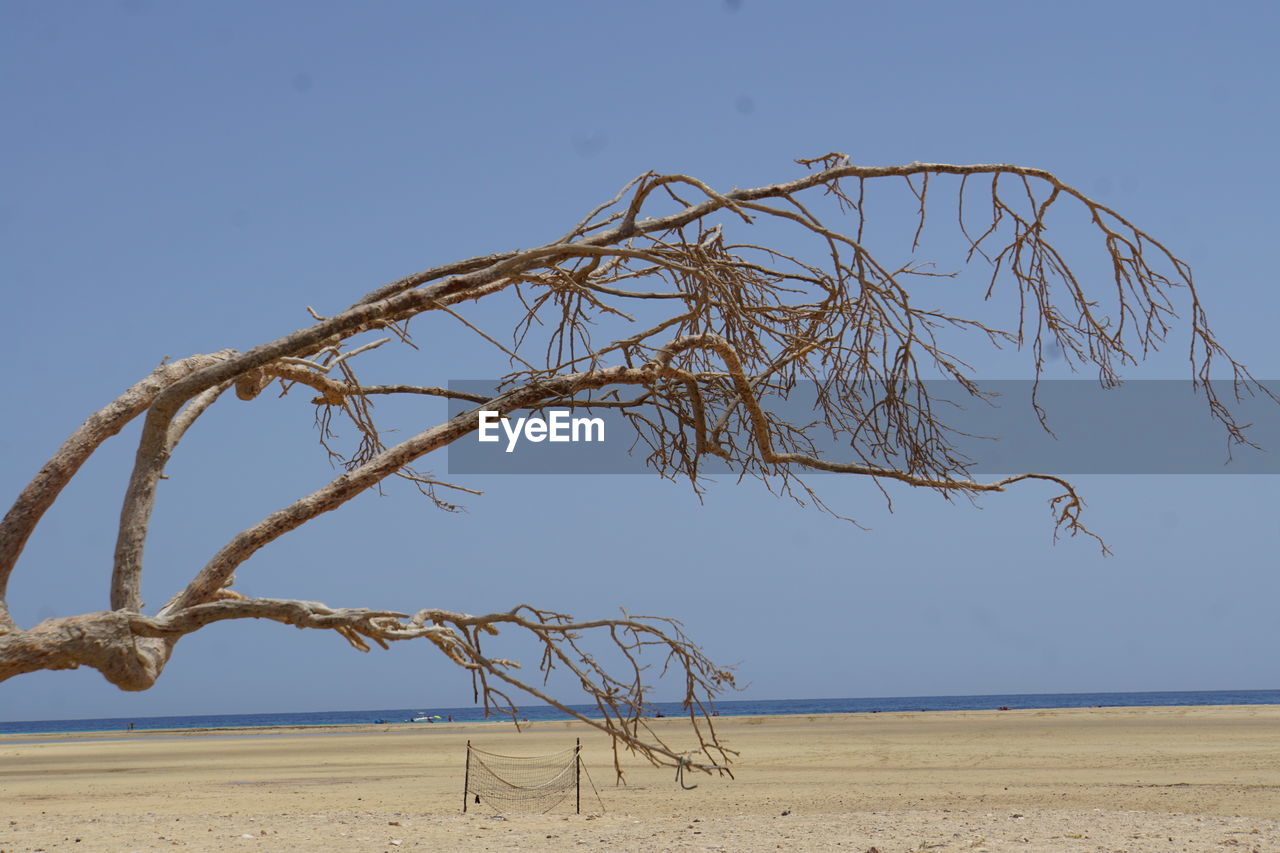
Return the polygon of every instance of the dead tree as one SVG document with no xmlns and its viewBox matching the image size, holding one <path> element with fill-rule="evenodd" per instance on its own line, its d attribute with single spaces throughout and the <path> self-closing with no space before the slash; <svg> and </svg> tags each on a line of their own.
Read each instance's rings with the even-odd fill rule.
<svg viewBox="0 0 1280 853">
<path fill-rule="evenodd" d="M 920 379 L 940 375 L 979 395 L 969 367 L 949 350 L 948 338 L 1025 348 L 1038 378 L 1048 346 L 1108 381 L 1163 342 L 1180 315 L 1189 333 L 1192 374 L 1201 383 L 1220 362 L 1244 385 L 1253 380 L 1212 337 L 1187 265 L 1151 235 L 1046 171 L 1009 165 L 858 166 L 837 154 L 800 162 L 807 171 L 788 183 L 722 192 L 686 175 L 642 174 L 554 241 L 534 248 L 449 262 L 377 288 L 343 311 L 245 352 L 226 350 L 166 362 L 86 419 L 24 488 L 0 524 L 0 681 L 31 671 L 91 666 L 125 691 L 152 686 L 182 637 L 215 621 L 254 618 L 338 632 L 359 650 L 420 637 L 472 674 L 479 702 L 511 709 L 509 690 L 523 691 L 584 720 L 510 661 L 486 655 L 481 638 L 504 630 L 528 632 L 544 649 L 540 668 L 570 670 L 600 714 L 589 722 L 653 762 L 708 767 L 728 763 L 709 716 L 712 697 L 733 685 L 733 674 L 710 661 L 673 621 L 630 617 L 584 621 L 528 605 L 480 616 L 448 611 L 336 608 L 312 601 L 244 597 L 231 589 L 233 574 L 265 545 L 391 477 L 406 478 L 446 511 L 448 485 L 416 467 L 426 456 L 477 430 L 478 411 L 514 412 L 566 405 L 620 409 L 649 449 L 648 462 L 660 475 L 701 486 L 701 462 L 712 456 L 783 495 L 825 506 L 802 476 L 809 471 L 840 472 L 960 496 L 1002 491 L 1023 480 L 1049 483 L 1055 532 L 1085 533 L 1077 490 L 1058 476 L 1031 472 L 984 482 L 973 478 Z M 228 391 L 248 402 L 277 382 L 285 390 L 303 386 L 316 409 L 321 441 L 343 470 L 331 480 L 234 535 L 157 611 L 145 614 L 139 592 L 149 520 L 167 462 L 192 424 Z M 124 491 L 107 609 L 19 627 L 4 604 L 5 587 L 30 534 L 86 460 L 102 443 L 139 416 L 144 420 L 132 473 Z M 394 340 L 410 345 L 413 319 L 462 324 L 510 358 L 511 370 L 494 394 L 469 397 L 467 410 L 391 445 L 372 405 L 380 395 L 460 396 L 446 388 L 360 383 L 354 368 L 360 354 Z M 1006 289 L 1019 308 L 1007 324 L 955 315 L 913 302 L 912 285 L 936 273 L 922 264 L 892 265 L 863 243 L 872 208 L 868 189 L 895 181 L 915 214 L 905 229 L 914 255 L 940 183 L 948 184 L 948 214 L 982 275 L 977 294 Z M 646 660 L 654 656 L 684 679 L 684 701 L 704 751 L 691 763 L 645 727 Z M 1062 207 L 1088 222 L 1107 273 L 1089 286 L 1047 234 L 1050 220 Z M 804 380 L 815 384 L 820 412 L 811 422 L 788 422 L 762 404 Z M 523 318 L 512 330 L 484 330 L 466 317 L 469 303 L 484 299 L 518 300 Z M 1207 403 L 1234 440 L 1245 440 L 1228 409 L 1205 382 Z M 329 428 L 335 417 L 350 420 L 360 437 L 355 447 L 340 448 Z M 846 459 L 816 452 L 819 434 L 851 439 Z M 591 639 L 621 654 L 625 671 L 605 672 Z"/>
</svg>

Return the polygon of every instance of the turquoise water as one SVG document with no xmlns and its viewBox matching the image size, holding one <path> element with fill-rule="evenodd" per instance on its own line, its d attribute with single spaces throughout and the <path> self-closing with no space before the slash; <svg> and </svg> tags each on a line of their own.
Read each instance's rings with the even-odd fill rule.
<svg viewBox="0 0 1280 853">
<path fill-rule="evenodd" d="M 755 700 L 726 700 L 715 704 L 721 716 L 741 716 L 909 711 L 940 711 L 1001 709 L 1039 709 L 1097 707 L 1238 705 L 1280 705 L 1280 690 L 1042 694 L 823 699 Z M 136 730 L 355 725 L 365 725 L 377 722 L 416 725 L 408 722 L 413 716 L 436 715 L 459 722 L 484 721 L 483 709 L 475 707 L 420 707 L 412 708 L 339 711 L 118 718 L 0 722 L 0 734 L 26 734 L 125 730 L 131 722 Z M 529 706 L 520 708 L 520 717 L 531 721 L 567 719 L 563 713 L 547 706 Z M 683 713 L 678 703 L 653 703 L 653 712 L 677 717 Z M 595 714 L 594 706 L 573 706 L 590 717 Z M 488 720 L 505 719 L 492 714 Z"/>
</svg>

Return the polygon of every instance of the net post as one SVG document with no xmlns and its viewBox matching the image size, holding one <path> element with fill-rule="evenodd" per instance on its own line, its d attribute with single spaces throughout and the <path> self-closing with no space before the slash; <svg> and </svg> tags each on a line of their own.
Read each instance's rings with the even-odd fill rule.
<svg viewBox="0 0 1280 853">
<path fill-rule="evenodd" d="M 467 813 L 467 803 L 469 787 L 469 771 L 471 748 L 471 743 L 469 738 L 466 743 L 466 760 L 464 774 L 463 814 Z"/>
<path fill-rule="evenodd" d="M 580 804 L 581 799 L 580 794 L 581 765 L 580 750 L 580 738 L 575 738 L 575 749 L 574 753 L 575 769 L 575 794 L 576 800 L 575 813 L 580 815 L 581 811 Z"/>
</svg>

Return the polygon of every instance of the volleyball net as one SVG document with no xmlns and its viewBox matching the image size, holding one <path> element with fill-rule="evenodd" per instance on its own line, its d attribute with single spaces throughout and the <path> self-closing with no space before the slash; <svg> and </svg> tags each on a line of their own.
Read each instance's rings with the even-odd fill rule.
<svg viewBox="0 0 1280 853">
<path fill-rule="evenodd" d="M 476 748 L 468 740 L 464 784 L 463 812 L 467 812 L 469 806 L 487 807 L 498 812 L 521 812 L 546 813 L 566 804 L 571 805 L 575 813 L 581 813 L 581 774 L 580 741 L 572 747 L 548 755 L 532 756 L 513 756 L 494 753 Z"/>
</svg>

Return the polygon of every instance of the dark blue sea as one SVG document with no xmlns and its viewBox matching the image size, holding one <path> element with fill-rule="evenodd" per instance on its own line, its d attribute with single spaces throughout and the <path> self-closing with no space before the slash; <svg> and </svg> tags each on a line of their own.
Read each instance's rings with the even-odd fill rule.
<svg viewBox="0 0 1280 853">
<path fill-rule="evenodd" d="M 909 711 L 936 711 L 1102 707 L 1242 705 L 1280 705 L 1280 690 L 1045 694 L 824 699 L 730 700 L 715 703 L 720 716 L 798 715 Z M 471 722 L 485 720 L 482 708 L 473 707 L 432 707 L 315 712 L 299 712 L 0 722 L 0 734 L 70 733 L 125 730 L 131 722 L 136 730 L 367 725 L 373 723 L 424 725 L 410 722 L 414 717 L 439 716 L 441 721 Z M 548 706 L 522 706 L 518 716 L 531 721 L 567 719 L 564 714 Z M 658 703 L 652 704 L 653 712 L 673 717 L 683 714 L 678 703 Z M 591 717 L 595 706 L 574 707 Z M 490 715 L 489 720 L 506 719 L 499 715 Z"/>
</svg>

